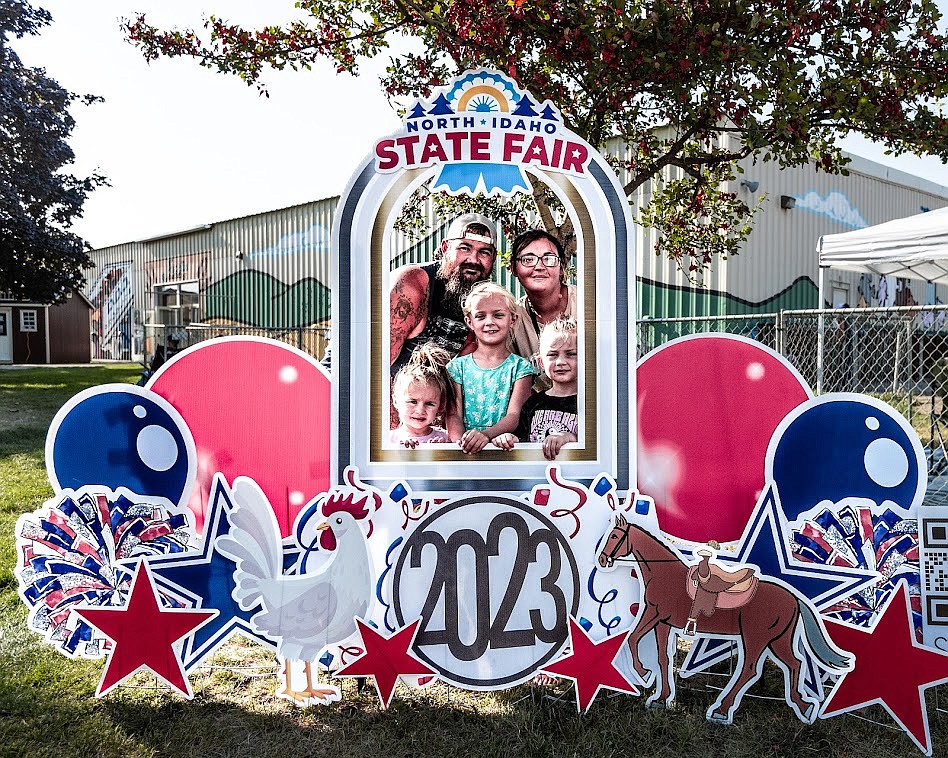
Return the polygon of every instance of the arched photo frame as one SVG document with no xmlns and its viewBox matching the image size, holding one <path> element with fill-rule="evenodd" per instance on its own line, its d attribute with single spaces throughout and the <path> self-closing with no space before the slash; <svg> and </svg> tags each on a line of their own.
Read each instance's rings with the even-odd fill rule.
<svg viewBox="0 0 948 758">
<path fill-rule="evenodd" d="M 380 142 L 354 175 L 341 198 L 334 224 L 333 333 L 333 379 L 336 436 L 332 472 L 339 481 L 346 467 L 355 464 L 366 481 L 382 489 L 396 482 L 409 482 L 416 491 L 450 494 L 475 490 L 522 492 L 545 480 L 547 462 L 539 445 L 519 445 L 509 452 L 490 447 L 474 455 L 465 455 L 455 444 L 426 445 L 413 449 L 395 449 L 383 442 L 389 427 L 389 300 L 392 226 L 415 189 L 447 166 L 456 172 L 467 166 L 482 171 L 480 182 L 453 194 L 491 193 L 483 182 L 484 162 L 429 160 L 422 165 L 393 168 L 379 158 L 398 138 L 394 136 Z M 613 476 L 622 491 L 634 483 L 634 379 L 635 331 L 634 245 L 628 204 L 615 174 L 598 152 L 560 124 L 543 123 L 538 119 L 453 117 L 453 125 L 467 131 L 471 143 L 480 137 L 489 168 L 530 173 L 530 181 L 545 184 L 561 201 L 577 232 L 578 335 L 581 366 L 579 395 L 580 441 L 562 448 L 558 460 L 575 480 L 588 481 L 603 471 Z M 526 146 L 542 125 L 551 146 L 550 155 L 571 149 L 587 161 L 568 170 L 539 164 L 509 149 L 510 144 Z M 462 79 L 480 74 L 516 86 L 498 73 L 467 72 Z M 446 134 L 434 118 L 424 120 L 434 134 Z M 417 123 L 400 134 L 406 134 L 419 131 Z M 535 132 L 517 132 L 517 125 Z"/>
</svg>

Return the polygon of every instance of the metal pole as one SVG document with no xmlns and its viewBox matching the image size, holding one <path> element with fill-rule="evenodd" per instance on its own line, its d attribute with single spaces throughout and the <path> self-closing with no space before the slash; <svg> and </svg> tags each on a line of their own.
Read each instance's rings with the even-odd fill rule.
<svg viewBox="0 0 948 758">
<path fill-rule="evenodd" d="M 824 330 L 825 326 L 824 321 L 824 268 L 820 265 L 818 279 L 818 306 L 817 345 L 816 368 L 817 375 L 816 384 L 816 395 L 822 394 L 823 382 L 823 370 Z"/>
<path fill-rule="evenodd" d="M 906 320 L 906 331 L 907 347 L 906 351 L 907 365 L 908 401 L 907 415 L 910 426 L 913 426 L 913 406 L 914 384 L 914 368 L 913 331 L 914 319 L 910 318 Z"/>
<path fill-rule="evenodd" d="M 785 349 L 784 318 L 784 311 L 782 310 L 777 313 L 775 325 L 776 332 L 775 339 L 775 344 L 776 350 L 781 356 L 786 356 Z"/>
<path fill-rule="evenodd" d="M 901 349 L 902 333 L 898 330 L 896 337 L 895 353 L 892 380 L 892 391 L 894 395 L 898 392 L 898 380 Z"/>
</svg>

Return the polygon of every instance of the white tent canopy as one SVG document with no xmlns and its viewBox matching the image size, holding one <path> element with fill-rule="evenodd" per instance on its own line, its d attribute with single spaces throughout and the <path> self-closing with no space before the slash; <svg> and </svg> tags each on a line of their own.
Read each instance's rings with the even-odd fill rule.
<svg viewBox="0 0 948 758">
<path fill-rule="evenodd" d="M 948 207 L 912 216 L 849 232 L 821 236 L 818 246 L 821 285 L 825 268 L 830 268 L 916 279 L 948 285 Z M 819 299 L 822 303 L 822 286 Z"/>
</svg>

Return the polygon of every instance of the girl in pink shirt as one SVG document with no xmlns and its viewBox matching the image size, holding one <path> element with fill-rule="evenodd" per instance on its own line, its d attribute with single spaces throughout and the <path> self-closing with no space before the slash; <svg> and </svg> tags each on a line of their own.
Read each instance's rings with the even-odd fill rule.
<svg viewBox="0 0 948 758">
<path fill-rule="evenodd" d="M 454 387 L 444 367 L 451 357 L 449 353 L 430 341 L 416 349 L 406 365 L 396 374 L 393 384 L 393 403 L 399 417 L 400 425 L 389 433 L 388 442 L 413 449 L 420 444 L 451 442 L 447 431 L 435 423 L 454 404 Z"/>
</svg>

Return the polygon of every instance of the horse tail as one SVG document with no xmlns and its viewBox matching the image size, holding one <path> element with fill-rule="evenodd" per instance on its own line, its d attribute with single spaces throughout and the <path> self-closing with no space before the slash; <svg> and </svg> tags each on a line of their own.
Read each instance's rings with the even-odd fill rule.
<svg viewBox="0 0 948 758">
<path fill-rule="evenodd" d="M 805 637 L 812 652 L 821 663 L 830 670 L 843 671 L 851 668 L 852 656 L 836 647 L 827 636 L 824 628 L 808 604 L 804 603 L 798 597 L 797 601 L 804 628 Z"/>
</svg>

